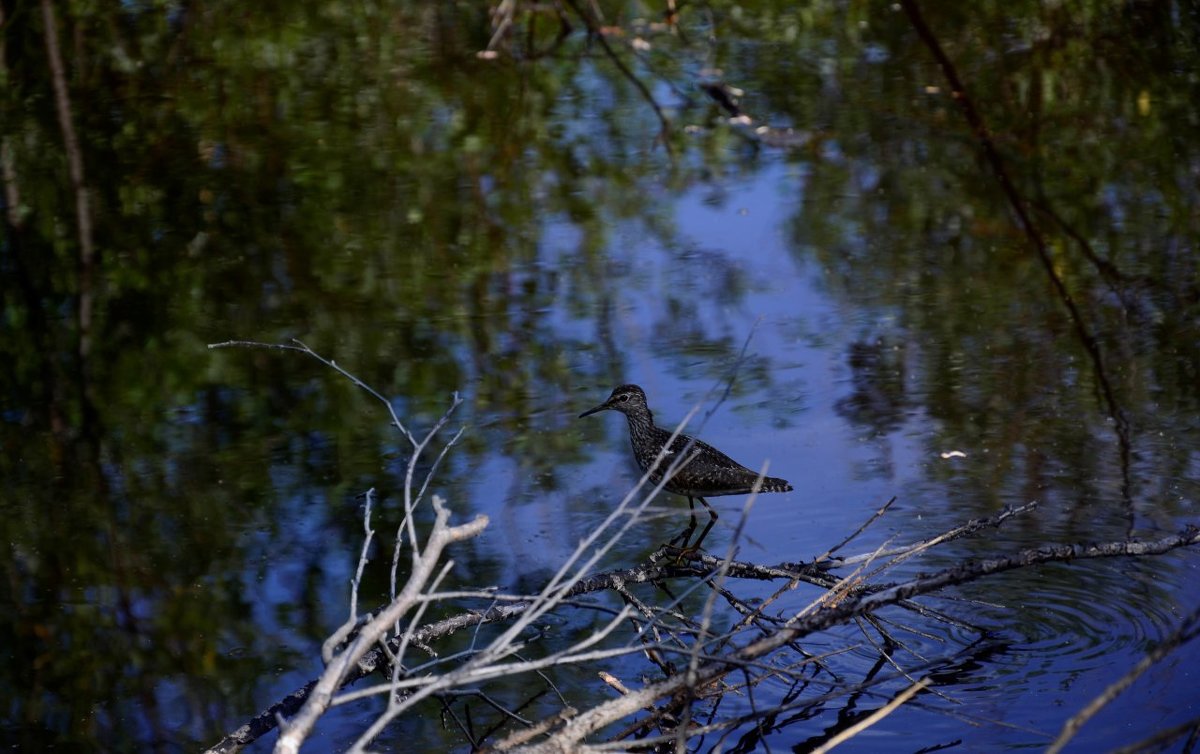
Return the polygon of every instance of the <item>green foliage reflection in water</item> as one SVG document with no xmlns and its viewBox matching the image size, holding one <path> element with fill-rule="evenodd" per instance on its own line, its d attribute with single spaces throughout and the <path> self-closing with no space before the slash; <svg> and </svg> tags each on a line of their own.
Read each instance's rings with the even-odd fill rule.
<svg viewBox="0 0 1200 754">
<path fill-rule="evenodd" d="M 777 159 L 743 129 L 728 125 L 694 87 L 710 67 L 748 92 L 742 107 L 762 120 L 812 135 L 783 159 L 805 176 L 791 225 L 796 258 L 819 266 L 833 295 L 895 316 L 893 328 L 862 327 L 864 343 L 921 343 L 916 382 L 885 417 L 861 413 L 861 424 L 886 431 L 914 403 L 926 408 L 951 440 L 990 450 L 992 476 L 959 481 L 979 506 L 1026 489 L 1064 496 L 1120 483 L 1112 435 L 1097 412 L 1094 375 L 1025 238 L 1021 237 L 937 68 L 902 15 L 883 3 L 716 2 L 683 14 L 676 34 L 642 4 L 601 3 L 608 23 L 650 40 L 642 55 L 614 46 L 669 109 L 675 160 L 655 138 L 659 122 L 638 92 L 578 30 L 556 47 L 554 21 L 527 14 L 497 61 L 476 58 L 491 36 L 484 3 L 280 4 L 58 3 L 59 33 L 93 208 L 100 269 L 93 290 L 81 292 L 74 205 L 38 12 L 5 3 L 3 126 L 8 197 L 0 281 L 4 320 L 0 473 L 10 490 L 3 519 L 5 595 L 16 616 L 0 629 L 14 659 L 0 685 L 31 745 L 64 739 L 106 750 L 183 737 L 205 740 L 260 703 L 269 669 L 299 666 L 291 648 L 321 635 L 330 620 L 312 596 L 329 589 L 312 541 L 284 524 L 309 515 L 323 524 L 325 552 L 351 552 L 359 531 L 345 501 L 389 472 L 394 440 L 360 394 L 312 367 L 257 354 L 209 356 L 203 344 L 236 336 L 337 345 L 335 357 L 402 401 L 406 418 L 427 425 L 443 410 L 449 389 L 468 388 L 473 402 L 463 418 L 478 425 L 446 468 L 447 487 L 466 499 L 466 478 L 499 448 L 539 488 L 555 488 L 560 470 L 584 457 L 580 434 L 564 431 L 561 406 L 582 384 L 613 385 L 624 364 L 611 321 L 628 298 L 652 301 L 657 347 L 678 374 L 702 366 L 717 375 L 741 341 L 702 327 L 690 287 L 659 291 L 615 228 L 675 252 L 691 243 L 674 224 L 670 199 L 694 186 L 725 186 Z M 1174 22 L 1188 10 L 1174 3 L 987 4 L 926 7 L 1050 243 L 1057 269 L 1082 303 L 1124 407 L 1144 430 L 1200 407 L 1195 355 L 1178 347 L 1197 338 L 1197 25 Z M 315 580 L 305 603 L 248 623 L 274 578 L 264 544 L 304 565 L 286 578 Z M 1190 448 L 1182 444 L 1143 454 L 1134 483 L 1188 478 Z M 734 261 L 715 256 L 716 292 L 734 306 L 749 288 Z M 81 357 L 75 312 L 80 293 L 96 296 L 91 352 Z M 484 552 L 468 563 L 483 582 L 500 568 Z M 748 367 L 745 379 L 770 390 L 768 363 Z M 1079 237 L 1120 273 L 1115 280 L 1082 252 Z M 1180 497 L 1168 489 L 1148 493 L 1166 508 Z M 668 270 L 683 281 L 691 270 L 676 260 Z"/>
</svg>

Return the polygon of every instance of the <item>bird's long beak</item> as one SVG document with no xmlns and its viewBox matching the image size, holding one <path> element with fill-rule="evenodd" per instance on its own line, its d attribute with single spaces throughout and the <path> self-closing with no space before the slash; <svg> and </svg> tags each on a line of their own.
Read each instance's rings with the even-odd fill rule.
<svg viewBox="0 0 1200 754">
<path fill-rule="evenodd" d="M 578 418 L 583 418 L 598 412 L 609 409 L 610 407 L 607 401 L 599 405 L 580 414 Z"/>
</svg>

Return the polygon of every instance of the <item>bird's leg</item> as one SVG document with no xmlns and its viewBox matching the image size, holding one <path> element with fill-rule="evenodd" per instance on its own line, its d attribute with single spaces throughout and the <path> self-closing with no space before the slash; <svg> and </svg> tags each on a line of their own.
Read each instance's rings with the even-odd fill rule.
<svg viewBox="0 0 1200 754">
<path fill-rule="evenodd" d="M 672 546 L 676 546 L 676 542 L 683 549 L 687 549 L 687 544 L 695 530 L 698 524 L 694 508 L 694 499 L 689 495 L 689 507 L 691 511 L 691 516 L 689 526 L 682 532 L 668 543 Z M 700 501 L 704 502 L 702 497 Z"/>
<path fill-rule="evenodd" d="M 710 516 L 710 520 L 702 531 L 700 536 L 693 546 L 686 549 L 699 550 L 702 543 L 718 519 L 718 515 L 715 509 L 701 496 L 699 500 L 707 510 Z M 693 511 L 693 522 L 695 521 Z"/>
<path fill-rule="evenodd" d="M 710 516 L 710 520 L 702 531 L 700 536 L 693 544 L 689 544 L 690 537 L 697 525 L 697 521 L 695 515 L 693 498 L 689 497 L 689 502 L 692 506 L 692 513 L 691 524 L 684 533 L 677 558 L 677 562 L 681 563 L 692 555 L 699 552 L 702 543 L 718 519 L 718 515 L 714 508 L 702 497 L 696 497 L 707 510 Z M 669 544 L 674 545 L 681 537 L 677 537 Z"/>
</svg>

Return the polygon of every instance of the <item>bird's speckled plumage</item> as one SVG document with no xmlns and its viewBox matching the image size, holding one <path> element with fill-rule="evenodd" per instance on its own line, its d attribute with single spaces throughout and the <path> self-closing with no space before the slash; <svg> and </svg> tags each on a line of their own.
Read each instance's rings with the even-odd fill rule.
<svg viewBox="0 0 1200 754">
<path fill-rule="evenodd" d="M 664 486 L 667 491 L 692 498 L 752 493 L 757 482 L 759 492 L 786 492 L 794 489 L 785 479 L 764 476 L 758 483 L 758 473 L 741 465 L 723 453 L 702 441 L 680 434 L 670 444 L 668 455 L 663 458 L 651 479 L 657 485 L 678 454 L 686 452 L 694 458 L 677 470 Z M 628 384 L 616 387 L 605 402 L 579 416 L 583 417 L 604 410 L 615 410 L 624 414 L 628 421 L 630 438 L 636 461 L 643 473 L 653 464 L 659 452 L 670 440 L 672 433 L 655 425 L 643 390 L 637 385 Z"/>
</svg>

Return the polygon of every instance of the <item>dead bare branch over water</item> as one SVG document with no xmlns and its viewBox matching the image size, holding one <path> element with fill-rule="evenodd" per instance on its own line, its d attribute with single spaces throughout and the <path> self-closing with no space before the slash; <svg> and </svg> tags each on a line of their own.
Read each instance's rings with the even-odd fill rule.
<svg viewBox="0 0 1200 754">
<path fill-rule="evenodd" d="M 415 435 L 393 412 L 390 419 L 414 449 L 404 481 L 405 521 L 396 532 L 390 574 L 391 600 L 362 615 L 357 587 L 368 564 L 373 490 L 367 493 L 363 516 L 363 545 L 358 555 L 347 620 L 325 641 L 321 676 L 268 707 L 207 751 L 231 753 L 278 728 L 275 752 L 297 752 L 332 706 L 384 699 L 383 707 L 347 750 L 363 752 L 389 727 L 435 703 L 472 749 L 537 753 L 646 749 L 662 745 L 703 746 L 709 735 L 729 746 L 728 736 L 740 735 L 745 747 L 777 728 L 799 724 L 830 705 L 844 704 L 840 724 L 810 740 L 813 750 L 824 751 L 872 726 L 905 705 L 954 702 L 947 693 L 962 669 L 1003 648 L 1003 627 L 989 626 L 960 601 L 951 612 L 925 604 L 920 597 L 959 597 L 954 588 L 1022 569 L 1107 558 L 1144 559 L 1200 544 L 1200 530 L 1193 526 L 1149 541 L 1127 540 L 1085 544 L 1061 543 L 960 561 L 921 574 L 905 567 L 942 547 L 1036 512 L 1035 502 L 997 512 L 906 543 L 889 540 L 855 554 L 840 554 L 889 513 L 890 501 L 816 560 L 757 563 L 738 557 L 738 530 L 724 558 L 663 546 L 639 564 L 611 567 L 612 548 L 643 518 L 656 489 L 632 491 L 535 594 L 449 582 L 455 547 L 485 531 L 487 517 L 454 524 L 454 503 L 432 495 L 433 523 L 423 532 L 415 515 L 439 463 L 463 430 L 443 447 L 422 481 L 415 478 L 415 465 L 460 402 L 456 395 L 449 410 L 422 438 Z M 1063 743 L 1139 674 L 1195 635 L 1194 616 L 1180 626 L 1175 638 L 1064 725 Z M 302 344 L 273 346 L 315 357 L 391 408 L 390 401 L 342 368 Z M 541 624 L 549 618 L 586 623 L 584 629 L 550 639 Z M 873 666 L 851 672 L 833 662 L 845 654 L 875 654 Z M 490 713 L 486 721 L 458 711 L 468 698 Z M 942 647 L 934 655 L 909 645 L 914 639 Z M 573 679 L 570 695 L 563 693 L 558 674 Z M 505 693 L 523 678 L 521 700 Z M 592 689 L 579 690 L 580 678 L 598 679 Z M 399 569 L 401 551 L 410 553 L 408 571 Z M 772 581 L 779 586 L 765 597 L 761 588 Z M 262 347 L 267 344 L 232 342 L 221 345 Z M 444 617 L 425 620 L 434 609 Z"/>
</svg>

